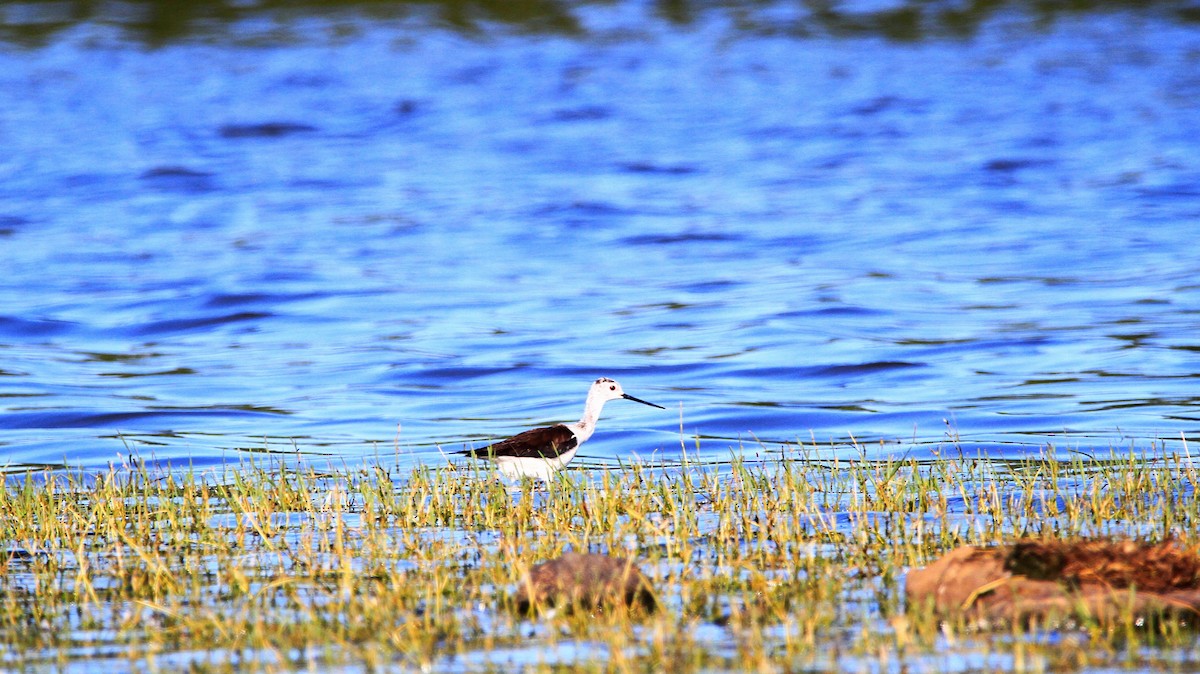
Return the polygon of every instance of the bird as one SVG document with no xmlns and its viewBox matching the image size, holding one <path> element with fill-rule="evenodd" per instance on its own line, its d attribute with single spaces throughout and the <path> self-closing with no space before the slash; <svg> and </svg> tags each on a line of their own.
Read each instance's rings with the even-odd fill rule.
<svg viewBox="0 0 1200 674">
<path fill-rule="evenodd" d="M 580 445 L 591 437 L 605 401 L 625 399 L 661 409 L 666 408 L 626 394 L 619 383 L 609 378 L 602 377 L 591 383 L 582 417 L 577 423 L 561 424 L 527 430 L 509 438 L 483 447 L 464 450 L 456 453 L 476 458 L 492 460 L 502 475 L 509 479 L 534 478 L 549 484 L 554 475 L 566 467 L 575 456 Z"/>
</svg>

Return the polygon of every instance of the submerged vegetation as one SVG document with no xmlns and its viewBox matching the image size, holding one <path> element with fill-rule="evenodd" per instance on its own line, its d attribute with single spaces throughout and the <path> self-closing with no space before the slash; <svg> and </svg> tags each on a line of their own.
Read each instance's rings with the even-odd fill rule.
<svg viewBox="0 0 1200 674">
<path fill-rule="evenodd" d="M 942 624 L 926 611 L 903 606 L 904 574 L 960 544 L 994 545 L 1027 535 L 1065 537 L 1118 535 L 1195 545 L 1200 525 L 1200 506 L 1194 496 L 1197 473 L 1187 453 L 1113 454 L 1103 459 L 1054 453 L 1011 462 L 983 458 L 844 460 L 812 448 L 786 447 L 781 459 L 757 463 L 634 465 L 612 470 L 569 471 L 549 489 L 513 488 L 463 466 L 322 471 L 284 466 L 244 466 L 230 473 L 153 475 L 136 469 L 91 476 L 44 474 L 10 477 L 0 497 L 0 667 L 27 671 L 174 670 L 280 670 L 350 666 L 369 669 L 488 670 L 704 671 L 1050 669 L 1129 665 L 1189 668 L 1196 664 L 1195 633 L 1176 624 L 1085 624 L 1059 629 L 974 631 L 966 625 Z M 633 557 L 653 585 L 660 610 L 651 615 L 629 612 L 545 612 L 531 619 L 516 609 L 514 598 L 529 568 L 572 549 Z"/>
</svg>

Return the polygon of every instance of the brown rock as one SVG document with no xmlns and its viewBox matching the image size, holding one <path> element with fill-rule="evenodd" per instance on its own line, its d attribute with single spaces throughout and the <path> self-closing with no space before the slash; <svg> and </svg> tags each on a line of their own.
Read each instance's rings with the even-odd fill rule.
<svg viewBox="0 0 1200 674">
<path fill-rule="evenodd" d="M 557 606 L 580 608 L 586 610 L 600 610 L 619 605 L 641 609 L 650 614 L 657 608 L 651 584 L 630 560 L 599 554 L 583 554 L 568 552 L 560 557 L 534 566 L 519 587 L 515 599 L 517 609 L 522 613 L 530 613 L 535 607 L 544 608 Z"/>
<path fill-rule="evenodd" d="M 1126 541 L 1091 540 L 1071 541 L 1040 540 L 993 548 L 959 547 L 924 568 L 908 572 L 905 589 L 909 610 L 929 605 L 939 617 L 961 616 L 986 623 L 1026 623 L 1082 618 L 1105 622 L 1154 617 L 1172 618 L 1194 623 L 1200 615 L 1200 557 L 1195 550 L 1179 548 L 1172 540 L 1155 544 Z"/>
</svg>

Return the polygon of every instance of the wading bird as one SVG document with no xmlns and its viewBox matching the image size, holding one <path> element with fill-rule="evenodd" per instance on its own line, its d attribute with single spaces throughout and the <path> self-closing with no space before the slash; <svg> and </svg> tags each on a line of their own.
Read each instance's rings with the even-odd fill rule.
<svg viewBox="0 0 1200 674">
<path fill-rule="evenodd" d="M 458 453 L 495 462 L 500 473 L 510 479 L 530 477 L 549 483 L 555 474 L 566 467 L 576 454 L 580 445 L 590 438 L 605 402 L 623 398 L 661 409 L 666 408 L 625 394 L 620 384 L 612 379 L 600 378 L 591 385 L 586 401 L 583 415 L 579 422 L 568 424 L 561 424 L 528 430 L 509 438 L 484 447 L 465 450 Z"/>
</svg>

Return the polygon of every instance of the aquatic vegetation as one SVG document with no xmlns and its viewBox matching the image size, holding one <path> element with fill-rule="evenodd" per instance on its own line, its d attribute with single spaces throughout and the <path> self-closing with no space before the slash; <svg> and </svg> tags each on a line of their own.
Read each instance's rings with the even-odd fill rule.
<svg viewBox="0 0 1200 674">
<path fill-rule="evenodd" d="M 515 490 L 475 467 L 446 465 L 401 472 L 381 467 L 322 471 L 279 464 L 241 467 L 227 472 L 152 474 L 137 468 L 84 476 L 60 473 L 10 476 L 0 498 L 0 667 L 33 671 L 120 668 L 271 671 L 347 664 L 378 669 L 428 668 L 436 671 L 547 670 L 565 666 L 586 671 L 771 671 L 797 669 L 1051 669 L 1092 665 L 1193 666 L 1195 634 L 1169 622 L 1146 627 L 1094 623 L 1073 631 L 978 632 L 902 605 L 904 574 L 959 545 L 995 545 L 1028 534 L 1063 537 L 1119 534 L 1196 545 L 1200 511 L 1194 495 L 1197 473 L 1185 452 L 1113 452 L 1101 458 L 1055 452 L 1008 462 L 976 458 L 849 460 L 827 447 L 788 445 L 761 462 L 632 464 L 609 470 L 568 471 L 545 490 L 530 482 Z M 521 580 L 534 565 L 572 549 L 632 557 L 652 584 L 659 610 L 652 613 L 549 611 L 530 619 L 515 606 Z"/>
</svg>

